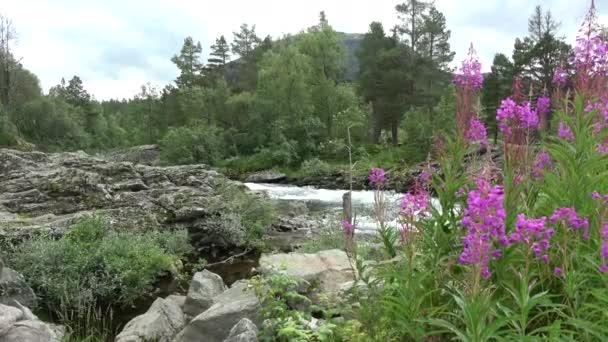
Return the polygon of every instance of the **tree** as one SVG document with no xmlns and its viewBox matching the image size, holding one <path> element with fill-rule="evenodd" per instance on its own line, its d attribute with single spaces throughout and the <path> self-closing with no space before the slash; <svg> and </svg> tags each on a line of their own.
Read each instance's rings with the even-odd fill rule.
<svg viewBox="0 0 608 342">
<path fill-rule="evenodd" d="M 552 87 L 552 79 L 556 68 L 560 65 L 566 64 L 572 52 L 572 48 L 565 42 L 563 37 L 558 37 L 556 33 L 561 24 L 555 20 L 550 11 L 543 12 L 541 7 L 537 6 L 529 19 L 528 26 L 528 36 L 522 39 L 517 38 L 514 45 L 513 57 L 515 74 L 521 75 L 529 86 L 533 87 L 534 92 L 538 93 L 544 89 L 551 93 Z"/>
<path fill-rule="evenodd" d="M 400 20 L 402 20 L 402 24 L 398 28 L 399 32 L 407 36 L 406 42 L 410 47 L 412 51 L 416 52 L 420 47 L 420 41 L 425 31 L 425 14 L 427 9 L 431 6 L 427 1 L 421 0 L 407 0 L 406 2 L 396 5 L 396 9 Z"/>
<path fill-rule="evenodd" d="M 555 20 L 550 11 L 543 13 L 541 5 L 537 5 L 534 10 L 534 12 L 528 20 L 528 27 L 529 37 L 533 43 L 538 43 L 548 34 L 554 35 L 558 30 L 561 24 Z"/>
<path fill-rule="evenodd" d="M 313 95 L 315 107 L 315 115 L 326 124 L 328 138 L 332 135 L 333 119 L 336 113 L 331 110 L 331 99 L 334 95 L 337 83 L 341 79 L 344 72 L 344 65 L 346 56 L 343 45 L 337 34 L 330 25 L 324 13 L 321 11 L 318 25 L 309 28 L 307 33 L 300 34 L 297 38 L 299 50 L 310 57 L 314 71 L 313 82 Z"/>
<path fill-rule="evenodd" d="M 255 24 L 250 29 L 247 23 L 243 23 L 240 27 L 240 32 L 233 32 L 234 37 L 231 45 L 233 53 L 241 57 L 242 58 L 247 59 L 251 56 L 257 45 L 261 42 L 260 38 L 256 35 L 255 30 Z"/>
<path fill-rule="evenodd" d="M 496 112 L 501 100 L 507 97 L 511 92 L 511 87 L 514 74 L 514 66 L 513 64 L 506 55 L 500 53 L 495 55 L 491 69 L 491 73 L 484 78 L 484 83 L 482 93 L 482 102 L 486 115 L 486 121 L 489 131 L 494 137 L 495 142 L 498 136 L 498 129 L 496 119 Z"/>
<path fill-rule="evenodd" d="M 42 95 L 42 91 L 38 77 L 28 70 L 20 66 L 12 71 L 11 86 L 9 96 L 9 101 L 14 109 L 18 108 L 28 102 L 40 98 Z"/>
<path fill-rule="evenodd" d="M 12 46 L 16 39 L 16 32 L 10 19 L 0 14 L 0 102 L 4 107 L 8 108 L 10 104 L 10 97 L 12 82 L 11 78 L 13 71 L 17 66 L 18 64 L 12 53 Z"/>
<path fill-rule="evenodd" d="M 149 82 L 146 84 L 141 86 L 141 91 L 136 95 L 134 100 L 138 102 L 142 108 L 140 110 L 143 115 L 138 115 L 138 119 L 139 126 L 145 128 L 146 143 L 153 143 L 158 135 L 154 133 L 162 126 L 162 124 L 159 119 L 158 104 L 160 97 L 158 89 Z"/>
<path fill-rule="evenodd" d="M 223 68 L 227 62 L 230 56 L 230 48 L 227 43 L 225 37 L 222 35 L 220 38 L 216 39 L 215 44 L 211 46 L 210 58 L 208 60 L 208 65 L 214 68 Z"/>
<path fill-rule="evenodd" d="M 364 35 L 358 54 L 360 65 L 360 73 L 359 78 L 360 90 L 365 100 L 372 104 L 372 141 L 378 143 L 383 128 L 391 127 L 392 140 L 394 144 L 398 144 L 398 129 L 405 102 L 405 92 L 411 88 L 411 75 L 408 70 L 408 59 L 412 57 L 411 51 L 403 47 L 399 47 L 394 39 L 386 37 L 382 24 L 377 22 L 371 22 L 369 31 Z"/>
<path fill-rule="evenodd" d="M 68 83 L 67 87 L 65 87 L 65 101 L 71 105 L 85 109 L 90 104 L 91 98 L 90 94 L 84 89 L 83 82 L 79 77 L 75 75 Z"/>
<path fill-rule="evenodd" d="M 428 14 L 424 15 L 423 26 L 419 42 L 420 49 L 418 52 L 422 55 L 429 58 L 442 70 L 449 70 L 449 63 L 451 63 L 456 52 L 451 51 L 449 40 L 452 32 L 446 28 L 446 17 L 433 6 L 430 6 Z"/>
<path fill-rule="evenodd" d="M 194 43 L 192 37 L 186 37 L 185 39 L 179 55 L 174 55 L 171 60 L 176 65 L 180 71 L 180 74 L 175 82 L 179 89 L 190 89 L 201 83 L 201 73 L 203 68 L 203 64 L 200 60 L 201 58 L 202 48 L 200 42 Z"/>
</svg>

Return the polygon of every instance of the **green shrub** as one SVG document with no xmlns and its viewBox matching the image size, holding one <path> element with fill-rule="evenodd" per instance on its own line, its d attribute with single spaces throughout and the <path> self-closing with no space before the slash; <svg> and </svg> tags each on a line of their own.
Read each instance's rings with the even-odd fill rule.
<svg viewBox="0 0 608 342">
<path fill-rule="evenodd" d="M 259 337 L 260 341 L 274 341 L 281 342 L 302 341 L 331 341 L 334 334 L 335 324 L 327 323 L 314 331 L 302 322 L 311 319 L 311 300 L 297 291 L 302 280 L 279 273 L 265 277 L 256 276 L 251 281 L 257 296 L 260 298 L 262 306 L 261 315 L 265 320 L 260 330 Z"/>
<path fill-rule="evenodd" d="M 0 108 L 0 146 L 5 147 L 9 147 L 14 146 L 18 144 L 17 135 L 18 133 L 16 128 L 9 118 L 7 114 Z"/>
<path fill-rule="evenodd" d="M 71 312 L 96 303 L 111 307 L 119 307 L 130 305 L 149 294 L 154 284 L 160 276 L 172 271 L 176 262 L 189 251 L 186 231 L 137 233 L 111 231 L 100 217 L 88 217 L 72 227 L 69 233 L 59 240 L 43 237 L 36 238 L 17 246 L 10 256 L 11 264 L 15 269 L 24 275 L 28 283 L 40 297 L 44 306 L 52 311 Z"/>
<path fill-rule="evenodd" d="M 300 168 L 300 170 L 303 174 L 316 176 L 329 174 L 332 170 L 332 167 L 327 163 L 315 157 L 316 158 L 309 159 L 303 162 Z"/>
<path fill-rule="evenodd" d="M 226 212 L 232 213 L 235 219 L 244 227 L 246 244 L 254 247 L 258 247 L 262 236 L 271 225 L 276 218 L 274 208 L 269 201 L 260 198 L 256 196 L 252 196 L 249 192 L 244 191 L 242 187 L 229 183 L 222 185 L 219 191 L 222 195 L 221 205 L 225 208 Z"/>
<path fill-rule="evenodd" d="M 224 137 L 221 136 L 216 128 L 199 123 L 191 127 L 180 127 L 171 129 L 160 142 L 161 150 L 161 159 L 167 163 L 172 164 L 195 164 L 199 163 L 212 164 L 225 157 Z"/>
<path fill-rule="evenodd" d="M 292 143 L 285 141 L 281 143 L 258 149 L 256 153 L 248 156 L 235 157 L 227 160 L 221 164 L 229 170 L 242 174 L 243 173 L 272 169 L 277 167 L 293 165 L 299 160 L 299 158 L 294 148 Z"/>
</svg>

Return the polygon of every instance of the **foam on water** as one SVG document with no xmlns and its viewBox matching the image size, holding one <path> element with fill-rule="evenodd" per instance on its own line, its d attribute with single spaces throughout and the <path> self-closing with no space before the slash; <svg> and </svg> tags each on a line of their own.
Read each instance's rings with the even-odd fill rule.
<svg viewBox="0 0 608 342">
<path fill-rule="evenodd" d="M 316 208 L 320 208 L 327 213 L 335 213 L 340 211 L 342 207 L 342 197 L 346 190 L 338 190 L 320 189 L 312 187 L 302 187 L 287 185 L 252 183 L 244 183 L 251 191 L 262 191 L 266 193 L 270 199 L 281 201 L 296 201 L 314 205 Z M 371 215 L 374 201 L 374 192 L 367 190 L 358 190 L 352 192 L 352 200 L 357 219 L 356 225 L 359 232 L 372 232 L 377 229 L 377 225 L 374 219 Z M 385 201 L 389 204 L 388 213 L 389 219 L 387 224 L 393 226 L 398 226 L 397 215 L 400 198 L 403 196 L 393 191 L 384 191 Z M 433 205 L 437 205 L 435 200 L 433 200 Z"/>
</svg>

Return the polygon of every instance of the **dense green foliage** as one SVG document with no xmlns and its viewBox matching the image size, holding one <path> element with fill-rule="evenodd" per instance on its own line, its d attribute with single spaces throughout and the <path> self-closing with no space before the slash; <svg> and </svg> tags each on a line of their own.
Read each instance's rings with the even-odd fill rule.
<svg viewBox="0 0 608 342">
<path fill-rule="evenodd" d="M 78 75 L 52 88 L 47 96 L 42 94 L 36 77 L 20 65 L 12 68 L 11 99 L 0 118 L 0 145 L 30 147 L 22 142 L 33 143 L 36 148 L 52 150 L 105 149 L 159 142 L 163 150 L 162 159 L 169 164 L 205 163 L 225 167 L 239 173 L 277 167 L 296 169 L 305 161 L 315 157 L 344 170 L 348 126 L 359 157 L 369 157 L 373 161 L 388 160 L 377 152 L 400 154 L 400 161 L 412 163 L 426 159 L 437 133 L 453 127 L 454 96 L 449 84 L 453 70 L 449 66 L 454 56 L 449 44 L 450 33 L 444 15 L 429 1 L 409 0 L 394 7 L 401 23 L 387 33 L 380 22 L 372 22 L 367 34 L 351 35 L 336 32 L 322 11 L 317 24 L 296 34 L 276 39 L 258 37 L 255 25 L 244 24 L 234 33 L 232 41 L 221 35 L 211 47 L 207 64 L 202 60 L 203 46 L 191 37 L 185 38 L 182 49 L 170 59 L 180 71 L 177 80 L 161 89 L 146 83 L 134 99 L 97 101 L 87 91 Z M 512 77 L 517 73 L 524 79 L 522 93 L 530 92 L 534 96 L 553 91 L 550 80 L 558 64 L 567 68 L 571 49 L 557 34 L 559 23 L 551 14 L 538 7 L 530 19 L 528 36 L 515 41 L 512 62 L 506 55 L 497 55 L 489 75 L 480 106 L 485 112 L 486 121 L 493 136 L 497 135 L 494 113 L 500 101 L 510 90 Z"/>
<path fill-rule="evenodd" d="M 187 234 L 183 231 L 173 232 L 123 232 L 111 231 L 101 217 L 91 217 L 84 219 L 72 227 L 65 236 L 57 240 L 45 237 L 39 237 L 16 246 L 9 256 L 12 266 L 23 275 L 41 299 L 43 308 L 60 313 L 77 310 L 96 303 L 111 307 L 128 306 L 150 293 L 159 277 L 175 272 L 177 264 L 181 257 L 190 251 Z"/>
</svg>

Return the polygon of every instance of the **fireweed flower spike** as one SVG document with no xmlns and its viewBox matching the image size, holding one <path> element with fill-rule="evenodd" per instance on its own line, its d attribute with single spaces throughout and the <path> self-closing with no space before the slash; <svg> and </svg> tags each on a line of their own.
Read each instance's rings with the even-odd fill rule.
<svg viewBox="0 0 608 342">
<path fill-rule="evenodd" d="M 592 4 L 587 14 L 577 37 L 574 52 L 573 63 L 577 71 L 577 86 L 581 92 L 592 91 L 590 92 L 598 91 L 602 92 L 605 87 L 605 79 L 608 74 L 608 45 L 599 34 L 599 27 L 595 8 L 595 4 L 592 0 Z"/>
<path fill-rule="evenodd" d="M 563 139 L 570 140 L 570 141 L 574 140 L 574 135 L 571 129 L 568 125 L 563 122 L 559 122 L 558 133 L 558 137 L 562 138 Z"/>
<path fill-rule="evenodd" d="M 469 125 L 475 113 L 474 99 L 478 91 L 482 88 L 484 78 L 481 69 L 481 64 L 478 59 L 472 43 L 467 58 L 463 60 L 460 68 L 454 77 L 453 82 L 456 86 L 456 100 L 457 104 L 456 111 L 457 120 L 460 134 L 464 138 L 469 130 Z"/>
<path fill-rule="evenodd" d="M 368 178 L 370 184 L 374 187 L 380 187 L 384 186 L 387 181 L 387 178 L 385 170 L 381 168 L 372 168 L 370 172 L 370 174 Z"/>
<path fill-rule="evenodd" d="M 502 101 L 500 106 L 497 110 L 497 115 L 496 117 L 500 131 L 507 137 L 511 137 L 514 129 L 537 129 L 539 124 L 539 120 L 537 112 L 531 108 L 530 103 L 526 102 L 522 104 L 517 104 L 512 98 L 507 98 Z"/>
<path fill-rule="evenodd" d="M 600 250 L 600 254 L 602 259 L 602 263 L 599 269 L 600 273 L 607 273 L 608 271 L 608 224 L 605 224 L 602 228 L 600 233 L 602 240 L 601 248 Z"/>
<path fill-rule="evenodd" d="M 564 87 L 567 85 L 568 79 L 568 75 L 566 71 L 564 70 L 562 66 L 558 66 L 555 71 L 554 75 L 553 76 L 553 84 L 554 84 L 559 87 Z"/>
<path fill-rule="evenodd" d="M 536 157 L 536 159 L 533 165 L 532 177 L 538 180 L 543 179 L 543 172 L 552 169 L 552 163 L 550 155 L 546 151 L 541 151 Z"/>
<path fill-rule="evenodd" d="M 502 253 L 496 251 L 500 247 L 496 247 L 497 243 L 503 246 L 508 245 L 508 240 L 505 234 L 505 222 L 506 212 L 503 206 L 504 196 L 503 186 L 497 185 L 491 185 L 489 181 L 481 178 L 477 180 L 477 189 L 469 192 L 467 200 L 467 207 L 464 212 L 462 223 L 467 230 L 466 234 L 463 240 L 463 250 L 459 259 L 461 263 L 478 266 L 482 276 L 487 279 L 490 275 L 488 264 L 490 257 L 497 257 Z"/>
<path fill-rule="evenodd" d="M 574 208 L 558 208 L 553 214 L 550 219 L 550 223 L 560 223 L 566 227 L 570 227 L 572 230 L 577 231 L 583 229 L 582 237 L 586 241 L 589 237 L 589 222 L 588 218 L 584 217 L 580 217 L 576 212 Z"/>
<path fill-rule="evenodd" d="M 555 275 L 559 277 L 563 276 L 563 270 L 559 267 L 555 267 L 554 270 Z"/>
<path fill-rule="evenodd" d="M 471 118 L 468 129 L 466 133 L 465 138 L 471 143 L 475 143 L 479 142 L 483 146 L 487 146 L 487 131 L 485 125 L 481 121 L 476 118 Z"/>
<path fill-rule="evenodd" d="M 472 89 L 472 90 L 477 91 L 481 89 L 483 85 L 484 76 L 481 70 L 481 64 L 478 59 L 472 43 L 468 53 L 468 58 L 463 61 L 459 69 L 459 73 L 456 74 L 453 81 L 455 84 Z"/>
<path fill-rule="evenodd" d="M 551 245 L 551 238 L 554 233 L 554 229 L 546 226 L 547 217 L 542 217 L 538 219 L 526 219 L 524 214 L 519 214 L 516 220 L 515 229 L 516 230 L 509 235 L 509 243 L 511 244 L 522 243 L 527 245 L 528 250 L 533 252 L 536 257 L 547 263 L 549 262 L 548 250 Z"/>
<path fill-rule="evenodd" d="M 342 225 L 343 229 L 346 234 L 350 235 L 354 233 L 355 228 L 353 224 L 347 220 L 343 220 Z"/>
</svg>

